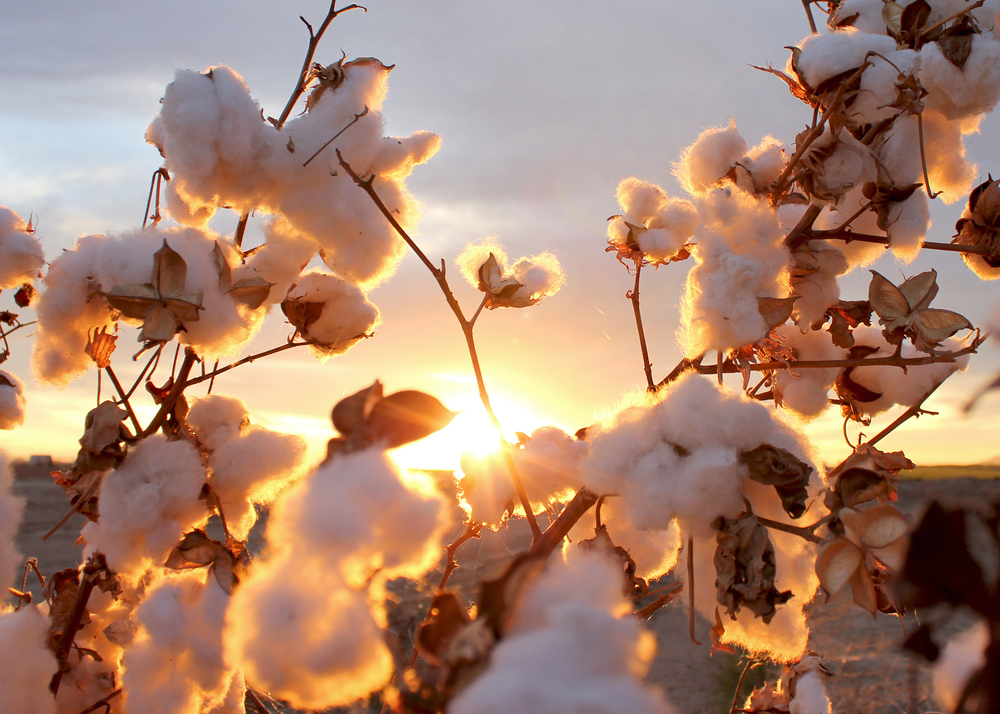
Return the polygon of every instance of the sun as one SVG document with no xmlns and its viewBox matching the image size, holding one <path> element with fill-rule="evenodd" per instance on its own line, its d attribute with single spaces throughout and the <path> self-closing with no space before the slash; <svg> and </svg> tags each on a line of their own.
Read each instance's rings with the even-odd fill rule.
<svg viewBox="0 0 1000 714">
<path fill-rule="evenodd" d="M 402 467 L 412 469 L 458 471 L 460 456 L 466 452 L 484 455 L 497 450 L 499 446 L 498 435 L 478 397 L 474 395 L 458 407 L 448 404 L 449 408 L 456 409 L 459 413 L 447 427 L 426 438 L 390 452 L 394 460 Z M 551 423 L 542 417 L 523 408 L 517 403 L 498 397 L 491 401 L 508 441 L 516 441 L 515 432 L 529 433 L 539 427 Z"/>
</svg>

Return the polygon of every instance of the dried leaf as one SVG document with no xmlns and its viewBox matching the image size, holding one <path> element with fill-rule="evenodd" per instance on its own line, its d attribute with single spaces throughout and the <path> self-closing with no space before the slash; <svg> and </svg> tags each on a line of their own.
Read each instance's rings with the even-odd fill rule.
<svg viewBox="0 0 1000 714">
<path fill-rule="evenodd" d="M 95 329 L 92 335 L 88 332 L 88 341 L 84 351 L 95 363 L 99 369 L 106 369 L 110 364 L 112 355 L 115 349 L 116 336 L 107 334 L 107 326 L 103 326 L 100 331 Z"/>
<path fill-rule="evenodd" d="M 744 606 L 767 624 L 775 616 L 777 606 L 787 602 L 792 596 L 791 591 L 780 592 L 774 586 L 776 570 L 774 549 L 766 529 L 752 514 L 745 514 L 736 519 L 719 518 L 712 524 L 717 533 L 717 547 L 714 559 L 717 576 L 717 601 L 724 606 L 732 619 Z"/>
<path fill-rule="evenodd" d="M 900 34 L 902 25 L 901 21 L 904 8 L 896 2 L 891 1 L 885 3 L 882 8 L 882 18 L 890 35 L 897 38 Z"/>
<path fill-rule="evenodd" d="M 774 486 L 785 510 L 792 519 L 799 518 L 806 511 L 805 502 L 808 497 L 807 489 L 812 468 L 785 449 L 781 449 L 768 444 L 764 444 L 752 450 L 741 452 L 739 456 L 740 462 L 747 467 L 751 479 L 760 483 Z"/>
<path fill-rule="evenodd" d="M 440 665 L 444 654 L 455 636 L 465 628 L 472 620 L 454 592 L 443 592 L 434 596 L 427 616 L 416 632 L 416 646 L 419 652 L 433 664 Z"/>
<path fill-rule="evenodd" d="M 166 240 L 164 240 L 163 246 L 155 253 L 151 281 L 153 287 L 161 296 L 176 296 L 183 292 L 186 280 L 187 269 L 186 262 L 177 252 L 170 248 Z"/>
<path fill-rule="evenodd" d="M 184 535 L 181 542 L 171 551 L 164 566 L 173 569 L 186 569 L 207 566 L 214 562 L 226 551 L 223 544 L 209 538 L 204 530 L 196 529 Z"/>
<path fill-rule="evenodd" d="M 431 395 L 413 390 L 407 390 L 388 395 L 374 405 L 365 425 L 374 438 L 387 444 L 388 448 L 395 448 L 404 444 L 421 439 L 447 426 L 458 413 L 447 409 L 441 402 Z"/>
<path fill-rule="evenodd" d="M 213 248 L 212 257 L 219 276 L 219 288 L 224 292 L 229 290 L 231 286 L 231 269 L 219 242 L 216 241 Z"/>
<path fill-rule="evenodd" d="M 334 427 L 344 436 L 349 436 L 366 422 L 373 408 L 383 397 L 383 384 L 377 379 L 373 384 L 339 401 L 332 410 L 331 416 Z"/>
<path fill-rule="evenodd" d="M 37 292 L 31 283 L 26 283 L 21 285 L 14 295 L 14 300 L 16 305 L 22 308 L 29 307 L 34 300 L 37 294 Z"/>
<path fill-rule="evenodd" d="M 823 545 L 816 561 L 816 571 L 821 586 L 826 593 L 828 600 L 840 592 L 848 583 L 858 569 L 862 567 L 863 561 L 863 555 L 861 549 L 846 539 L 842 538 L 837 538 Z"/>
<path fill-rule="evenodd" d="M 786 298 L 757 297 L 758 309 L 765 322 L 769 331 L 785 323 L 791 317 L 794 307 L 794 302 L 800 298 L 797 294 Z"/>
<path fill-rule="evenodd" d="M 181 324 L 177 317 L 165 303 L 157 302 L 152 305 L 146 315 L 139 337 L 141 341 L 152 341 L 165 342 L 171 340 L 180 328 Z"/>
<path fill-rule="evenodd" d="M 236 282 L 227 292 L 234 300 L 254 310 L 258 309 L 267 299 L 274 284 L 269 282 L 258 276 L 248 278 L 244 278 Z"/>
<path fill-rule="evenodd" d="M 107 447 L 118 443 L 122 437 L 122 422 L 127 416 L 127 412 L 111 401 L 105 401 L 89 412 L 85 420 L 85 431 L 79 440 L 82 448 L 94 454 L 99 454 Z"/>
<path fill-rule="evenodd" d="M 873 309 L 885 323 L 890 323 L 908 316 L 912 309 L 904 294 L 893 284 L 876 271 L 871 271 L 873 276 L 869 287 L 869 301 Z"/>
<path fill-rule="evenodd" d="M 124 618 L 112 622 L 104 628 L 103 633 L 106 639 L 110 642 L 119 646 L 124 647 L 130 646 L 133 641 L 138 630 L 138 625 L 135 620 L 128 618 Z"/>
<path fill-rule="evenodd" d="M 481 581 L 479 596 L 477 600 L 477 620 L 486 623 L 498 639 L 503 635 L 521 597 L 526 589 L 537 580 L 545 568 L 546 562 L 544 557 L 536 555 L 522 554 L 513 559 L 498 577 Z"/>
</svg>

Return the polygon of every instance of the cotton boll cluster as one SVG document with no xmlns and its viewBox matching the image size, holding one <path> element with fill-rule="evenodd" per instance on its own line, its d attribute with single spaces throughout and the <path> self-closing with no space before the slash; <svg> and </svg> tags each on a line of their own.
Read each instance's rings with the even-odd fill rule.
<svg viewBox="0 0 1000 714">
<path fill-rule="evenodd" d="M 789 273 L 790 255 L 784 244 L 784 233 L 774 209 L 735 186 L 713 190 L 698 204 L 701 218 L 694 255 L 698 264 L 688 273 L 682 308 L 680 338 L 687 356 L 693 357 L 709 350 L 721 350 L 741 347 L 763 338 L 770 329 L 759 309 L 758 297 L 787 297 L 789 290 Z"/>
<path fill-rule="evenodd" d="M 449 525 L 447 504 L 430 483 L 403 476 L 382 451 L 371 449 L 336 456 L 282 494 L 274 504 L 267 531 L 268 558 L 254 563 L 248 576 L 235 591 L 227 625 L 227 652 L 253 682 L 300 707 L 319 708 L 346 704 L 383 686 L 392 674 L 393 661 L 380 630 L 386 614 L 368 584 L 377 575 L 376 584 L 397 576 L 417 577 L 438 561 L 441 537 Z M 297 582 L 309 583 L 307 587 L 292 587 Z"/>
<path fill-rule="evenodd" d="M 986 665 L 985 653 L 990 641 L 989 625 L 985 622 L 978 622 L 973 626 L 950 639 L 944 647 L 939 658 L 933 665 L 932 678 L 935 698 L 946 711 L 955 711 L 971 678 Z"/>
<path fill-rule="evenodd" d="M 175 219 L 198 226 L 210 218 L 220 204 L 244 213 L 253 210 L 279 215 L 295 228 L 299 240 L 313 243 L 333 271 L 364 287 L 373 286 L 393 273 L 406 248 L 389 224 L 344 171 L 334 172 L 337 148 L 359 175 L 377 174 L 374 187 L 403 229 L 413 229 L 420 211 L 403 183 L 414 166 L 431 158 L 441 142 L 437 136 L 423 131 L 406 138 L 383 137 L 381 107 L 386 91 L 388 67 L 368 58 L 343 64 L 344 81 L 340 85 L 323 93 L 306 112 L 278 129 L 264 121 L 259 105 L 252 99 L 242 78 L 228 67 L 218 66 L 204 73 L 180 71 L 165 92 L 161 112 L 147 130 L 147 140 L 160 148 L 172 177 L 170 208 Z M 366 110 L 367 114 L 351 125 L 338 140 L 305 166 L 308 159 L 338 132 Z M 268 239 L 281 241 L 281 236 L 273 233 Z"/>
<path fill-rule="evenodd" d="M 4 206 L 0 206 L 0 289 L 16 288 L 25 283 L 29 283 L 40 276 L 40 271 L 45 261 L 41 245 L 31 234 L 26 223 L 18 214 Z"/>
<path fill-rule="evenodd" d="M 364 293 L 355 285 L 335 275 L 318 271 L 312 271 L 301 276 L 291 287 L 281 306 L 283 312 L 302 338 L 310 343 L 312 351 L 319 356 L 326 357 L 344 353 L 368 335 L 379 323 L 380 319 L 377 307 L 368 301 Z"/>
<path fill-rule="evenodd" d="M 962 68 L 958 67 L 944 55 L 939 44 L 935 42 L 926 43 L 920 50 L 920 81 L 928 92 L 926 103 L 928 108 L 939 112 L 951 120 L 960 120 L 986 113 L 992 109 L 1000 98 L 1000 40 L 991 34 L 980 34 L 972 36 L 971 51 Z M 996 16 L 986 27 L 996 24 Z"/>
<path fill-rule="evenodd" d="M 20 524 L 24 500 L 13 495 L 12 491 L 13 475 L 6 454 L 0 451 L 0 586 L 4 587 L 12 583 L 17 568 L 20 564 L 21 557 L 16 547 L 14 539 Z"/>
<path fill-rule="evenodd" d="M 15 428 L 24 422 L 25 415 L 25 408 L 24 385 L 16 376 L 4 370 L 0 370 L 0 429 L 8 430 Z"/>
<path fill-rule="evenodd" d="M 149 591 L 134 615 L 139 628 L 125 656 L 124 693 L 126 710 L 154 714 L 175 714 L 179 712 L 212 712 L 225 701 L 237 672 L 224 659 L 222 635 L 230 597 L 211 579 L 206 583 L 206 570 L 198 570 L 165 575 Z"/>
<path fill-rule="evenodd" d="M 774 412 L 740 394 L 720 388 L 701 376 L 688 375 L 661 392 L 655 400 L 648 397 L 622 409 L 607 422 L 600 425 L 591 441 L 591 450 L 580 465 L 586 486 L 595 493 L 620 495 L 636 527 L 666 530 L 677 517 L 683 530 L 709 534 L 711 521 L 720 516 L 732 517 L 742 512 L 748 473 L 739 460 L 739 454 L 767 443 L 788 450 L 804 461 L 812 461 L 802 438 Z"/>
<path fill-rule="evenodd" d="M 652 639 L 635 618 L 624 616 L 628 609 L 621 596 L 621 570 L 600 554 L 572 551 L 567 562 L 555 561 L 523 595 L 508 633 L 491 652 L 489 668 L 456 696 L 449 705 L 450 714 L 498 714 L 509 711 L 512 701 L 523 714 L 569 714 L 582 711 L 605 714 L 627 711 L 648 714 L 668 714 L 673 711 L 658 690 L 644 686 L 639 681 L 646 673 L 655 648 Z"/>
<path fill-rule="evenodd" d="M 941 362 L 907 367 L 905 371 L 901 367 L 889 366 L 857 367 L 850 370 L 849 376 L 852 381 L 870 391 L 881 395 L 877 400 L 857 404 L 864 414 L 874 416 L 896 405 L 913 406 L 930 390 L 956 371 L 964 371 L 968 364 L 968 354 L 950 362 Z M 875 352 L 868 354 L 869 358 L 887 357 L 895 353 L 895 347 L 886 342 L 880 328 L 860 326 L 853 331 L 856 345 L 877 348 Z M 926 356 L 907 341 L 902 346 L 901 357 L 908 358 Z M 942 349 L 948 351 L 961 349 L 963 342 L 960 338 L 950 338 L 942 343 Z"/>
<path fill-rule="evenodd" d="M 806 418 L 819 417 L 829 406 L 828 392 L 833 386 L 839 372 L 837 368 L 778 370 L 775 375 L 774 388 L 780 404 Z M 846 358 L 847 351 L 834 345 L 828 332 L 817 330 L 807 330 L 803 332 L 793 325 L 785 325 L 777 328 L 777 332 L 798 360 L 814 361 L 838 360 Z"/>
<path fill-rule="evenodd" d="M 756 146 L 751 149 L 734 167 L 736 177 L 734 182 L 749 193 L 760 194 L 767 193 L 786 167 L 786 156 L 780 140 L 768 135 Z"/>
<path fill-rule="evenodd" d="M 697 213 L 693 204 L 687 200 L 668 197 L 660 187 L 633 177 L 622 180 L 618 186 L 617 199 L 625 214 L 611 219 L 607 231 L 609 244 L 618 252 L 620 259 L 637 249 L 648 262 L 656 264 L 687 256 L 681 252 L 691 239 L 697 224 Z"/>
<path fill-rule="evenodd" d="M 36 607 L 28 606 L 16 611 L 0 609 L 0 690 L 3 694 L 3 706 L 5 711 L 36 714 L 56 714 L 55 700 L 48 686 L 58 668 L 54 655 L 46 646 L 49 624 L 47 617 Z"/>
<path fill-rule="evenodd" d="M 248 414 L 239 399 L 216 395 L 199 398 L 192 406 L 186 420 L 208 454 L 209 484 L 225 516 L 229 532 L 240 541 L 246 539 L 257 518 L 254 506 L 270 504 L 280 491 L 302 476 L 306 466 L 307 446 L 303 438 L 250 425 Z"/>
<path fill-rule="evenodd" d="M 486 294 L 486 306 L 491 309 L 499 307 L 527 307 L 548 296 L 555 294 L 565 282 L 565 276 L 558 260 L 553 254 L 545 252 L 529 257 L 519 257 L 511 267 L 506 251 L 494 235 L 476 243 L 469 243 L 454 262 L 469 284 Z"/>
<path fill-rule="evenodd" d="M 578 465 L 588 450 L 586 442 L 575 439 L 557 427 L 548 426 L 536 429 L 520 447 L 511 451 L 518 475 L 536 513 L 543 511 L 547 505 L 564 501 L 582 486 Z M 463 475 L 458 483 L 463 503 L 473 522 L 483 523 L 495 530 L 502 522 L 509 505 L 522 510 L 503 454 L 495 451 L 486 454 L 462 453 L 460 467 Z"/>
<path fill-rule="evenodd" d="M 155 310 L 168 310 L 176 316 L 182 328 L 178 339 L 206 355 L 224 355 L 236 351 L 252 338 L 264 317 L 264 309 L 252 307 L 229 291 L 244 276 L 239 269 L 228 270 L 235 259 L 235 251 L 219 242 L 214 235 L 194 228 L 149 229 L 112 236 L 91 235 L 80 239 L 72 251 L 66 251 L 54 260 L 45 280 L 45 289 L 37 304 L 39 329 L 33 356 L 36 371 L 42 380 L 62 386 L 94 364 L 84 351 L 90 331 L 110 326 L 116 314 L 102 295 L 115 295 L 115 288 L 130 290 L 129 286 L 149 286 L 145 292 L 156 295 L 141 304 L 150 322 Z M 184 265 L 182 293 L 173 294 L 168 287 L 159 288 L 154 275 L 158 253 L 167 249 L 179 255 Z M 184 302 L 185 310 L 180 312 L 172 301 Z M 142 323 L 142 319 L 120 318 L 133 324 Z M 190 319 L 186 312 L 196 312 L 197 319 Z M 223 280 L 223 273 L 229 273 L 230 280 Z"/>
<path fill-rule="evenodd" d="M 137 576 L 151 567 L 161 565 L 184 533 L 207 519 L 206 507 L 200 496 L 206 480 L 206 469 L 197 450 L 186 441 L 169 441 L 162 435 L 152 435 L 131 450 L 119 468 L 105 475 L 99 491 L 100 520 L 86 524 L 81 534 L 90 552 L 99 551 L 105 555 L 109 566 L 119 574 Z"/>
</svg>

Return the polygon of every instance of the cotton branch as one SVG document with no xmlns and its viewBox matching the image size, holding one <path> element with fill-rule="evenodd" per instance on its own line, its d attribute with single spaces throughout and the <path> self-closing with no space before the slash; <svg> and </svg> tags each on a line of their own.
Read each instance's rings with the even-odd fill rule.
<svg viewBox="0 0 1000 714">
<path fill-rule="evenodd" d="M 643 362 L 643 367 L 647 382 L 647 391 L 653 392 L 656 391 L 656 386 L 653 380 L 650 361 L 643 327 L 639 302 L 639 286 L 642 263 L 641 258 L 635 262 L 635 281 L 633 289 L 625 295 L 631 301 L 635 318 Z"/>
<path fill-rule="evenodd" d="M 413 251 L 432 274 L 460 325 L 465 339 L 475 375 L 481 401 L 498 435 L 501 449 L 508 470 L 522 506 L 532 534 L 533 542 L 538 540 L 542 534 L 532 510 L 530 499 L 525 491 L 513 459 L 512 446 L 505 440 L 502 427 L 492 407 L 483 376 L 474 339 L 474 323 L 466 318 L 447 281 L 444 260 L 439 268 L 434 265 L 398 222 L 373 188 L 374 175 L 364 179 L 345 161 L 339 149 L 335 149 L 339 164 L 352 179 L 369 197 L 396 232 Z"/>
<path fill-rule="evenodd" d="M 214 369 L 196 378 L 187 381 L 187 386 L 191 386 L 213 379 L 217 376 L 240 366 L 254 362 L 256 360 L 290 349 L 302 346 L 308 345 L 308 342 L 298 342 L 290 341 L 282 345 L 244 357 L 224 367 Z"/>
</svg>

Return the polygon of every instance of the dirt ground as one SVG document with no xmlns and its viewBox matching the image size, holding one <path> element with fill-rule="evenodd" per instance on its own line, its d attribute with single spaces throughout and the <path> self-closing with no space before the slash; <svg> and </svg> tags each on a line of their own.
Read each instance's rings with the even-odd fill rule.
<svg viewBox="0 0 1000 714">
<path fill-rule="evenodd" d="M 826 682 L 836 712 L 840 714 L 882 714 L 937 711 L 929 696 L 929 682 L 925 668 L 898 647 L 905 633 L 916 628 L 916 617 L 911 614 L 902 619 L 881 615 L 875 620 L 852 604 L 849 595 L 844 592 L 830 603 L 814 602 L 807 609 L 811 633 L 809 647 L 822 658 L 833 675 Z M 708 644 L 697 646 L 689 641 L 686 611 L 677 601 L 655 614 L 648 624 L 657 637 L 658 651 L 647 680 L 662 688 L 679 713 L 728 712 L 743 660 L 733 655 L 710 656 Z M 75 565 L 79 551 L 73 546 L 84 519 L 78 515 L 45 542 L 40 539 L 69 509 L 61 490 L 54 485 L 46 472 L 15 480 L 14 491 L 29 501 L 16 543 L 21 552 L 36 557 L 44 574 Z M 900 508 L 906 512 L 916 512 L 929 498 L 942 497 L 982 501 L 1000 498 L 1000 480 L 958 478 L 934 481 L 904 481 L 900 488 Z M 462 565 L 452 582 L 457 586 L 471 587 L 473 581 L 496 568 L 523 544 L 526 534 L 513 529 L 465 545 L 458 558 Z M 956 632 L 972 623 L 971 616 L 958 615 L 947 625 Z M 709 623 L 701 619 L 697 623 L 697 638 L 707 644 Z M 29 589 L 38 590 L 29 578 Z"/>
</svg>

